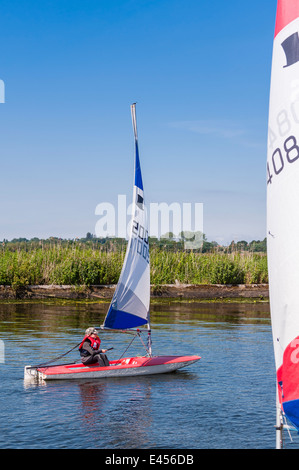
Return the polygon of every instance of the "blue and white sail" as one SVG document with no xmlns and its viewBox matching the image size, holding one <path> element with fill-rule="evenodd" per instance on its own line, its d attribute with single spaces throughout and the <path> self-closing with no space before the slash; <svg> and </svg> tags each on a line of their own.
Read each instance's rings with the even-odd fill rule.
<svg viewBox="0 0 299 470">
<path fill-rule="evenodd" d="M 150 283 L 149 246 L 147 215 L 144 200 L 143 184 L 140 164 L 137 131 L 136 116 L 136 107 L 134 103 L 131 108 L 135 145 L 135 171 L 130 236 L 123 266 L 117 286 L 107 313 L 103 327 L 113 329 L 125 329 L 137 327 L 149 323 Z"/>
</svg>

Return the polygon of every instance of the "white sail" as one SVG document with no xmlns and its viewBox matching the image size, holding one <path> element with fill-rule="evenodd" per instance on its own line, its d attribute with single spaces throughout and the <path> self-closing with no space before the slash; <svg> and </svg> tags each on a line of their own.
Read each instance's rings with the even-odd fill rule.
<svg viewBox="0 0 299 470">
<path fill-rule="evenodd" d="M 125 329 L 139 326 L 149 323 L 150 281 L 149 248 L 147 216 L 144 200 L 143 184 L 140 165 L 136 119 L 136 108 L 134 103 L 131 107 L 135 144 L 135 178 L 134 182 L 131 227 L 129 241 L 123 266 L 117 286 L 104 322 L 104 327 L 115 329 Z"/>
<path fill-rule="evenodd" d="M 295 426 L 299 427 L 299 297 L 299 219 L 299 34 L 299 0 L 278 0 L 272 64 L 269 116 L 267 168 L 267 239 L 270 303 L 278 392 L 283 411 Z"/>
</svg>

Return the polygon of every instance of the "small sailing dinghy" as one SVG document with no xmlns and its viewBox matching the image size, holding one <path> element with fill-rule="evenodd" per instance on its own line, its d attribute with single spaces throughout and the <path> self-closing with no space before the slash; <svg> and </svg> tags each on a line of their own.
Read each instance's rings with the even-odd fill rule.
<svg viewBox="0 0 299 470">
<path fill-rule="evenodd" d="M 55 365 L 25 366 L 25 379 L 44 380 L 98 378 L 132 376 L 166 373 L 171 372 L 189 365 L 201 359 L 198 355 L 180 356 L 154 356 L 152 352 L 150 318 L 149 312 L 150 300 L 150 275 L 149 252 L 149 241 L 146 209 L 144 203 L 143 185 L 139 155 L 135 103 L 131 107 L 135 144 L 135 177 L 133 195 L 131 230 L 124 262 L 118 283 L 103 324 L 98 330 L 106 331 L 126 331 L 141 338 L 142 332 L 146 332 L 147 338 L 146 356 L 128 357 L 118 360 L 110 361 L 109 366 L 102 367 L 97 364 L 85 365 L 81 363 Z M 144 324 L 146 328 L 140 329 Z"/>
<path fill-rule="evenodd" d="M 267 241 L 270 303 L 277 381 L 277 403 L 276 448 L 282 448 L 282 429 L 291 429 L 287 421 L 299 432 L 299 298 L 297 289 L 299 284 L 299 120 L 299 0 L 278 0 L 273 49 L 269 114 L 267 172 Z"/>
</svg>

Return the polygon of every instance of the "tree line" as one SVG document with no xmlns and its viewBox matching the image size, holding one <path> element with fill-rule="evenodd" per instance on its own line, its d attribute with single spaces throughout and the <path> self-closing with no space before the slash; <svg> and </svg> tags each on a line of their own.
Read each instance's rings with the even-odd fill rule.
<svg viewBox="0 0 299 470">
<path fill-rule="evenodd" d="M 94 249 L 98 249 L 102 251 L 121 251 L 125 250 L 127 243 L 127 239 L 114 237 L 98 238 L 89 232 L 83 238 L 65 239 L 57 237 L 50 237 L 46 239 L 41 239 L 37 237 L 29 239 L 22 237 L 10 240 L 4 239 L 0 242 L 3 249 L 12 251 L 19 250 L 31 251 L 32 249 L 45 248 L 56 246 L 69 247 L 79 245 Z M 202 243 L 200 248 L 196 248 L 191 251 L 198 253 L 228 253 L 241 252 L 266 253 L 267 249 L 267 241 L 265 237 L 263 240 L 253 240 L 249 242 L 244 240 L 240 241 L 233 241 L 227 245 L 221 245 L 214 241 L 208 241 L 205 234 L 202 234 Z M 179 238 L 175 238 L 171 232 L 159 238 L 153 237 L 149 237 L 149 242 L 150 248 L 156 248 L 172 252 L 181 251 L 190 251 L 185 249 L 185 239 L 183 233 Z"/>
</svg>

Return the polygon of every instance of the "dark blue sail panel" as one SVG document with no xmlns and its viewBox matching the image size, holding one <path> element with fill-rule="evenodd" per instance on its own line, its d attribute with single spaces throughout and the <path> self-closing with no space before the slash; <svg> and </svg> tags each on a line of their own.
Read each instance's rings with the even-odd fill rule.
<svg viewBox="0 0 299 470">
<path fill-rule="evenodd" d="M 137 327 L 143 325 L 148 322 L 139 317 L 129 313 L 122 311 L 114 309 L 110 306 L 110 307 L 105 320 L 104 325 L 105 328 L 118 329 L 125 329 Z"/>
<path fill-rule="evenodd" d="M 135 144 L 135 186 L 142 190 L 143 190 L 143 184 L 142 179 L 140 162 L 139 157 L 138 143 L 136 139 Z"/>
<path fill-rule="evenodd" d="M 286 402 L 283 403 L 283 410 L 286 416 L 289 420 L 296 428 L 299 434 L 299 400 L 297 399 Z"/>
</svg>

